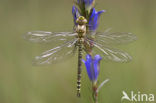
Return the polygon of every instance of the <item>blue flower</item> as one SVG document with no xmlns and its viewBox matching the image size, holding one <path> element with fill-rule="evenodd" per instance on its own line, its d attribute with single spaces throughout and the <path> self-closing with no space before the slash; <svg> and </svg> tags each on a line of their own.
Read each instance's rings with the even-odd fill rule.
<svg viewBox="0 0 156 103">
<path fill-rule="evenodd" d="M 101 14 L 102 13 L 106 11 L 104 10 L 97 12 L 96 11 L 94 7 L 93 9 L 89 19 L 89 24 L 88 22 L 89 26 L 89 30 L 94 31 L 97 29 L 99 22 L 99 18 Z"/>
<path fill-rule="evenodd" d="M 80 15 L 79 11 L 78 10 L 74 5 L 72 8 L 72 12 L 74 20 L 74 24 L 77 25 L 76 21 L 77 19 Z"/>
<path fill-rule="evenodd" d="M 99 55 L 96 55 L 93 60 L 92 56 L 91 58 L 91 55 L 87 54 L 86 57 L 86 61 L 84 60 L 82 60 L 84 63 L 86 67 L 87 72 L 89 79 L 93 82 L 97 82 L 98 74 L 99 76 L 100 66 L 100 60 L 103 58 Z"/>
</svg>

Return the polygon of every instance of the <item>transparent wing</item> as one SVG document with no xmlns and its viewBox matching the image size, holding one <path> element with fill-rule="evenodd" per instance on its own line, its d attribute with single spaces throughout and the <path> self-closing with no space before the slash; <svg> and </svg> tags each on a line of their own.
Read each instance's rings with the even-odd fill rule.
<svg viewBox="0 0 156 103">
<path fill-rule="evenodd" d="M 37 65 L 49 64 L 54 63 L 61 62 L 59 61 L 64 60 L 71 57 L 75 54 L 76 49 L 75 44 L 77 40 L 78 39 L 73 39 L 73 40 L 66 43 L 60 46 L 58 46 L 54 48 L 42 53 L 40 56 L 36 56 L 35 61 L 34 59 L 34 64 Z"/>
<path fill-rule="evenodd" d="M 100 54 L 102 55 L 100 56 L 102 56 L 104 60 L 108 60 L 118 62 L 127 62 L 131 60 L 132 58 L 129 54 L 123 51 L 113 48 L 102 45 L 98 43 L 94 42 L 94 47 L 96 48 L 93 48 L 93 53 Z"/>
<path fill-rule="evenodd" d="M 76 33 L 68 32 L 54 32 L 40 31 L 31 31 L 33 32 L 29 32 L 25 34 L 24 35 L 24 39 L 28 40 L 32 42 L 39 43 L 48 43 L 49 42 L 56 43 L 60 42 L 63 43 L 67 41 L 69 41 L 73 39 L 75 37 Z"/>
<path fill-rule="evenodd" d="M 107 44 L 114 44 L 112 45 L 117 44 L 123 44 L 132 42 L 136 40 L 137 38 L 134 34 L 130 33 L 119 33 L 121 32 L 110 33 L 109 30 L 104 31 L 106 32 L 97 32 L 95 35 L 95 41 L 99 43 L 100 43 L 104 44 L 102 43 Z"/>
</svg>

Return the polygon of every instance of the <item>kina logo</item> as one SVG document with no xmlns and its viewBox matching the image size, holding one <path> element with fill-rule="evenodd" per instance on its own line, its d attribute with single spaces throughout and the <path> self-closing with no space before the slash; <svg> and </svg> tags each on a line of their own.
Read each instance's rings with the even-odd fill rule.
<svg viewBox="0 0 156 103">
<path fill-rule="evenodd" d="M 123 95 L 121 99 L 121 101 L 128 100 L 128 101 L 139 102 L 151 102 L 155 101 L 154 94 L 147 94 L 139 92 L 135 93 L 134 91 L 131 91 L 129 95 L 124 91 L 122 91 L 122 95 Z"/>
</svg>

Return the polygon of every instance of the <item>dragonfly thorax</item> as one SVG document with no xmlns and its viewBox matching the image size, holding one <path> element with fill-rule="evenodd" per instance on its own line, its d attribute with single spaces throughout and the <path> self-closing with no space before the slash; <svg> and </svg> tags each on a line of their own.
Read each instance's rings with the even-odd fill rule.
<svg viewBox="0 0 156 103">
<path fill-rule="evenodd" d="M 87 21 L 85 17 L 81 16 L 79 16 L 76 21 L 76 22 L 78 25 L 76 27 L 76 31 L 78 34 L 78 38 L 83 38 L 85 36 L 86 32 L 86 25 Z"/>
<path fill-rule="evenodd" d="M 78 38 L 83 38 L 85 36 L 86 32 L 86 25 L 77 25 L 76 29 L 77 35 L 78 33 Z"/>
</svg>

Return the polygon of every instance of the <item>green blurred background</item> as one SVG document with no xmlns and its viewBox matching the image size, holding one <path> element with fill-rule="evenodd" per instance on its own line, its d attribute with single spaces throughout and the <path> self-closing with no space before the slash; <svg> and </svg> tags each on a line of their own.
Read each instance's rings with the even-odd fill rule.
<svg viewBox="0 0 156 103">
<path fill-rule="evenodd" d="M 25 41 L 21 35 L 29 31 L 39 30 L 52 31 L 72 31 L 73 25 L 71 10 L 73 4 L 73 0 L 0 0 L 0 103 L 70 103 L 79 103 L 79 99 L 76 98 L 76 85 L 77 61 L 76 56 L 70 59 L 61 63 L 47 66 L 32 66 L 32 61 L 34 57 L 38 55 L 45 50 L 50 49 L 53 44 L 45 45 L 35 44 Z M 100 22 L 99 31 L 103 31 L 108 28 L 112 28 L 112 31 L 128 32 L 132 32 L 138 37 L 137 41 L 128 45 L 124 45 L 120 47 L 122 49 L 126 51 L 131 54 L 133 58 L 132 62 L 128 63 L 115 63 L 102 61 L 101 66 L 100 79 L 101 81 L 109 77 L 110 81 L 104 87 L 100 92 L 100 97 L 101 103 L 121 103 L 122 92 L 123 90 L 130 94 L 130 91 L 145 93 L 149 94 L 152 93 L 156 95 L 156 25 L 156 0 L 96 0 L 96 9 L 100 10 L 104 9 L 108 11 L 102 15 Z M 84 100 L 86 95 L 90 93 L 87 89 L 82 89 L 84 94 Z M 89 85 L 87 78 L 81 82 L 85 85 Z M 91 103 L 85 101 L 89 100 L 87 99 L 81 102 L 84 103 Z M 83 64 L 83 74 L 85 74 L 85 68 Z M 128 101 L 124 101 L 124 103 L 128 103 Z"/>
</svg>

